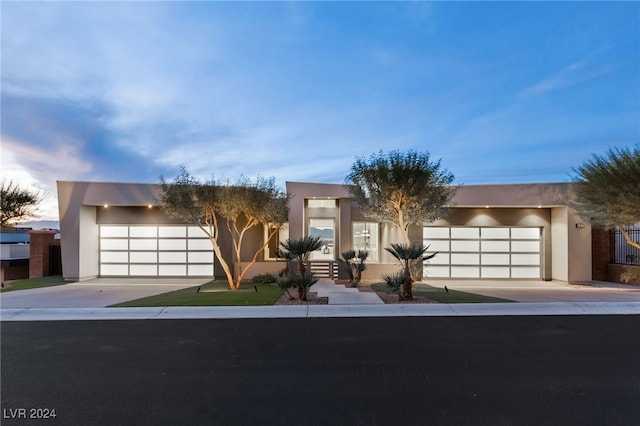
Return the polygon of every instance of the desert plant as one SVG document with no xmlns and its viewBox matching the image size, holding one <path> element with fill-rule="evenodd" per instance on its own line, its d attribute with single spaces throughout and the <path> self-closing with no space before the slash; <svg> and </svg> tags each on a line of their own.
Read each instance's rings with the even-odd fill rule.
<svg viewBox="0 0 640 426">
<path fill-rule="evenodd" d="M 365 261 L 368 256 L 368 252 L 365 250 L 358 250 L 358 253 L 354 250 L 348 250 L 341 253 L 342 259 L 338 260 L 342 268 L 347 274 L 349 278 L 349 284 L 353 287 L 357 287 L 361 279 L 362 273 L 366 268 Z"/>
<path fill-rule="evenodd" d="M 393 273 L 383 275 L 383 279 L 386 284 L 391 288 L 393 292 L 399 294 L 401 289 L 402 283 L 403 285 L 405 278 L 404 270 L 400 270 Z"/>
<path fill-rule="evenodd" d="M 269 273 L 261 273 L 263 274 L 258 274 L 252 277 L 251 281 L 255 283 L 268 284 L 272 284 L 276 282 L 276 278 L 273 274 Z"/>
<path fill-rule="evenodd" d="M 313 284 L 317 283 L 318 279 L 312 271 L 306 270 L 305 271 L 292 274 L 294 286 L 297 288 L 300 300 L 307 301 L 308 290 Z"/>
<path fill-rule="evenodd" d="M 640 281 L 640 267 L 630 266 L 625 266 L 623 272 L 620 276 L 621 281 L 624 283 L 630 283 L 631 281 L 638 280 Z"/>
<path fill-rule="evenodd" d="M 295 297 L 290 291 L 294 286 L 294 278 L 292 274 L 287 273 L 279 276 L 276 280 L 276 285 L 288 294 L 289 300 L 295 299 Z"/>
<path fill-rule="evenodd" d="M 298 263 L 298 271 L 302 273 L 306 272 L 306 263 L 311 252 L 319 249 L 322 245 L 322 241 L 320 236 L 307 236 L 297 239 L 288 239 L 281 243 L 282 249 L 278 255 L 284 257 L 282 258 L 296 259 Z"/>
<path fill-rule="evenodd" d="M 411 271 L 415 269 L 424 260 L 428 260 L 436 256 L 437 253 L 433 253 L 429 255 L 425 255 L 425 254 L 429 247 L 422 244 L 415 243 L 411 244 L 395 243 L 384 249 L 393 256 L 400 262 L 402 269 L 402 273 L 404 276 L 401 293 L 399 295 L 400 300 L 410 300 L 413 298 L 412 293 L 412 285 L 414 281 L 412 277 Z"/>
</svg>

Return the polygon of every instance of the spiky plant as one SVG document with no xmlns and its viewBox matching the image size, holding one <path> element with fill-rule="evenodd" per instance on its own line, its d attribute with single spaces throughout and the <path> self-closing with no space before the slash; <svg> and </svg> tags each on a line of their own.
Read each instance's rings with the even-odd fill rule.
<svg viewBox="0 0 640 426">
<path fill-rule="evenodd" d="M 356 288 L 361 280 L 362 273 L 366 268 L 365 262 L 369 253 L 365 250 L 348 250 L 341 253 L 342 259 L 339 259 L 339 262 L 349 278 L 350 285 Z"/>
<path fill-rule="evenodd" d="M 425 254 L 429 247 L 422 244 L 414 243 L 410 244 L 400 243 L 392 243 L 391 246 L 384 249 L 400 262 L 404 276 L 404 281 L 402 287 L 402 291 L 399 296 L 401 300 L 410 300 L 413 298 L 412 293 L 412 285 L 414 280 L 411 275 L 411 271 L 417 262 L 433 258 L 437 253 L 426 255 Z"/>
<path fill-rule="evenodd" d="M 288 239 L 281 243 L 282 248 L 291 256 L 291 259 L 296 259 L 298 263 L 298 271 L 303 273 L 307 270 L 305 265 L 311 252 L 318 250 L 322 245 L 322 241 L 320 236 L 306 236 L 298 239 Z"/>
</svg>

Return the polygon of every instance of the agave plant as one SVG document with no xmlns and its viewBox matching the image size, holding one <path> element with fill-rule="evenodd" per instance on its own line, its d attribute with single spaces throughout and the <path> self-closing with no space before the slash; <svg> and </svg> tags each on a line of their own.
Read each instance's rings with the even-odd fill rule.
<svg viewBox="0 0 640 426">
<path fill-rule="evenodd" d="M 411 272 L 414 267 L 419 261 L 428 260 L 436 256 L 437 252 L 428 255 L 424 255 L 430 246 L 415 243 L 411 244 L 400 243 L 402 244 L 392 243 L 391 246 L 384 249 L 397 259 L 400 263 L 402 267 L 402 272 L 404 276 L 404 281 L 402 286 L 402 290 L 400 294 L 400 300 L 410 300 L 413 298 L 412 293 L 412 285 L 414 280 L 411 275 Z"/>
</svg>

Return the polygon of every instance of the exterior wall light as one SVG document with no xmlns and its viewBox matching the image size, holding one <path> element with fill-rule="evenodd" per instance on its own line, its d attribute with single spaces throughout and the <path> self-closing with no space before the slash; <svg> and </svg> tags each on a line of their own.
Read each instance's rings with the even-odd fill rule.
<svg viewBox="0 0 640 426">
<path fill-rule="evenodd" d="M 583 223 L 577 223 L 575 224 L 576 228 L 580 229 L 585 228 L 585 224 Z"/>
<path fill-rule="evenodd" d="M 103 206 L 104 208 L 108 208 L 108 204 L 104 204 Z"/>
<path fill-rule="evenodd" d="M 151 204 L 149 204 L 148 207 L 150 209 L 154 206 Z"/>
</svg>

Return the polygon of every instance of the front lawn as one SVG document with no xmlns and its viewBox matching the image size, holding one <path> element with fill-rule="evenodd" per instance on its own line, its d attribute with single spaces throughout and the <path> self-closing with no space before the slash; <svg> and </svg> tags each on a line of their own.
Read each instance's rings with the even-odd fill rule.
<svg viewBox="0 0 640 426">
<path fill-rule="evenodd" d="M 62 276 L 48 276 L 44 277 L 36 278 L 15 280 L 10 282 L 0 289 L 0 292 L 4 292 L 37 288 L 54 286 L 61 285 L 72 282 L 73 281 L 65 281 Z"/>
<path fill-rule="evenodd" d="M 282 293 L 281 289 L 274 285 L 268 284 L 258 284 L 251 282 L 243 282 L 239 290 L 231 291 L 226 281 L 213 281 L 199 287 L 197 286 L 125 302 L 114 305 L 110 307 L 152 307 L 175 306 L 257 306 L 272 305 Z"/>
<path fill-rule="evenodd" d="M 472 293 L 458 291 L 449 289 L 448 292 L 441 288 L 434 287 L 427 284 L 419 283 L 413 285 L 413 295 L 426 297 L 439 303 L 451 304 L 454 303 L 509 303 L 513 301 L 504 299 L 480 295 Z M 383 282 L 370 285 L 373 291 L 392 294 L 391 288 L 386 283 Z"/>
</svg>

